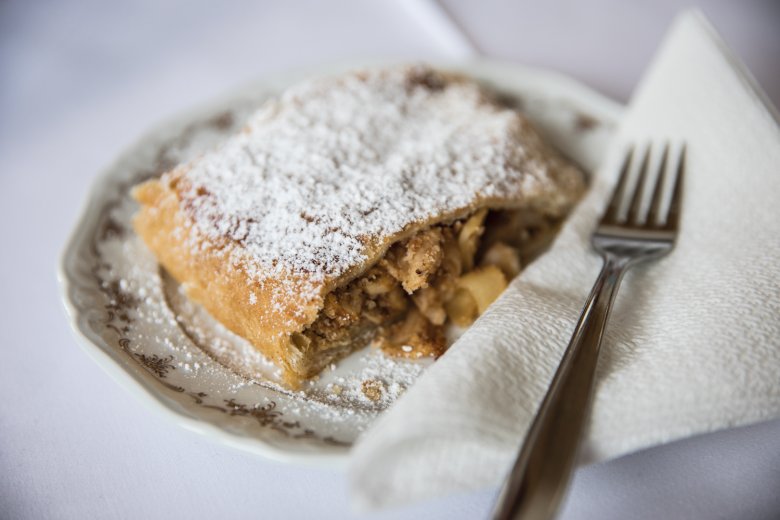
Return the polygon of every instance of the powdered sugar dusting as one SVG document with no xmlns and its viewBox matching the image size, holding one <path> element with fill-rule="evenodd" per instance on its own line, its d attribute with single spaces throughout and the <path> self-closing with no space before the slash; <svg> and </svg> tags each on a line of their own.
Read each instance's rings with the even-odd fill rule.
<svg viewBox="0 0 780 520">
<path fill-rule="evenodd" d="M 244 132 L 229 139 L 224 145 L 166 176 L 170 179 L 182 176 L 177 188 L 199 234 L 215 241 L 228 237 L 239 246 L 232 250 L 234 264 L 242 266 L 255 281 L 282 273 L 301 274 L 314 283 L 313 289 L 329 278 L 338 276 L 367 260 L 368 246 L 380 238 L 398 234 L 409 226 L 440 214 L 450 214 L 469 207 L 477 199 L 498 199 L 510 205 L 522 201 L 556 205 L 571 203 L 579 174 L 548 156 L 535 132 L 516 111 L 496 105 L 475 82 L 443 75 L 426 67 L 399 67 L 362 72 L 305 82 L 269 102 L 251 117 Z"/>
</svg>

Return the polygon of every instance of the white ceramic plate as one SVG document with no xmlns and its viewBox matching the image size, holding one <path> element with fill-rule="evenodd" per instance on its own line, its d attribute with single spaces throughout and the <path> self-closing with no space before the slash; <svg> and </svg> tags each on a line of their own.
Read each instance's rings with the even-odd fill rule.
<svg viewBox="0 0 780 520">
<path fill-rule="evenodd" d="M 264 81 L 214 102 L 210 107 L 195 109 L 149 133 L 116 161 L 94 186 L 86 209 L 62 257 L 60 277 L 65 301 L 74 328 L 87 352 L 121 384 L 183 426 L 236 447 L 280 460 L 325 463 L 340 462 L 357 436 L 423 372 L 427 362 L 393 361 L 368 348 L 352 355 L 298 392 L 289 392 L 277 384 L 278 372 L 245 342 L 224 329 L 204 311 L 184 298 L 175 282 L 166 276 L 132 231 L 129 221 L 136 208 L 128 189 L 141 180 L 149 178 L 209 148 L 239 127 L 251 110 L 289 84 L 315 74 L 332 73 L 347 67 L 334 67 L 327 70 L 292 75 Z M 510 96 L 554 144 L 589 171 L 595 168 L 602 158 L 622 110 L 620 106 L 568 78 L 553 73 L 497 63 L 479 62 L 455 68 L 480 78 Z"/>
</svg>

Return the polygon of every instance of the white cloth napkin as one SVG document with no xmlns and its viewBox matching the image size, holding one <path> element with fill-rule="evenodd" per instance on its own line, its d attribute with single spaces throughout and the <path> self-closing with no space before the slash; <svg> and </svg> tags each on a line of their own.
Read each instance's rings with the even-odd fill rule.
<svg viewBox="0 0 780 520">
<path fill-rule="evenodd" d="M 700 14 L 692 11 L 679 16 L 633 99 L 619 133 L 619 142 L 651 138 L 684 139 L 688 145 L 688 168 L 679 242 L 672 255 L 628 273 L 619 295 L 604 344 L 590 426 L 585 438 L 583 460 L 600 460 L 686 436 L 780 416 L 780 130 L 771 110 Z M 359 440 L 350 461 L 350 477 L 357 504 L 366 507 L 396 504 L 456 491 L 497 485 L 505 475 L 564 350 L 585 299 L 600 268 L 600 258 L 589 249 L 589 237 L 613 185 L 622 150 L 617 149 L 596 175 L 592 186 L 549 252 L 529 266 L 482 318 Z"/>
</svg>

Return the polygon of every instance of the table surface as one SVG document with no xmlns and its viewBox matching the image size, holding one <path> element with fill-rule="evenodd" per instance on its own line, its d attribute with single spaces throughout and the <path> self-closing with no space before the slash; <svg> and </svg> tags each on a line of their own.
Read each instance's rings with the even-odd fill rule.
<svg viewBox="0 0 780 520">
<path fill-rule="evenodd" d="M 0 225 L 4 252 L 0 257 L 0 346 L 0 518 L 247 518 L 360 518 L 350 507 L 346 478 L 340 471 L 283 465 L 236 451 L 181 429 L 141 404 L 81 352 L 65 318 L 54 273 L 58 257 L 94 178 L 127 146 L 158 121 L 265 75 L 325 63 L 379 58 L 460 59 L 475 49 L 483 55 L 560 70 L 621 101 L 626 101 L 672 19 L 687 3 L 674 0 L 644 2 L 619 0 L 530 2 L 448 1 L 438 5 L 425 0 L 379 1 L 210 2 L 205 0 L 141 1 L 130 3 L 7 0 L 0 3 Z M 780 420 L 685 440 L 578 470 L 561 518 L 778 518 L 780 508 Z M 746 63 L 775 104 L 780 106 L 780 3 L 714 1 L 699 2 L 703 11 Z M 377 518 L 481 518 L 487 515 L 496 490 L 488 489 L 373 514 Z"/>
</svg>

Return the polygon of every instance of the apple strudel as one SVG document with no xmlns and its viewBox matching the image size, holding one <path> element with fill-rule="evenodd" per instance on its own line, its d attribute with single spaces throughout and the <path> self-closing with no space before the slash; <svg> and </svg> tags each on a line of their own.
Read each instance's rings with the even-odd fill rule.
<svg viewBox="0 0 780 520">
<path fill-rule="evenodd" d="M 188 295 L 232 331 L 245 338 L 281 368 L 286 382 L 293 387 L 320 372 L 324 367 L 373 341 L 391 355 L 409 357 L 438 356 L 445 350 L 444 324 L 467 325 L 485 310 L 532 255 L 536 254 L 584 190 L 583 174 L 549 147 L 519 112 L 500 103 L 497 96 L 469 78 L 421 66 L 400 66 L 355 72 L 307 81 L 291 88 L 255 112 L 243 130 L 218 148 L 133 189 L 141 208 L 133 221 L 136 231 L 172 276 L 184 285 Z"/>
</svg>

